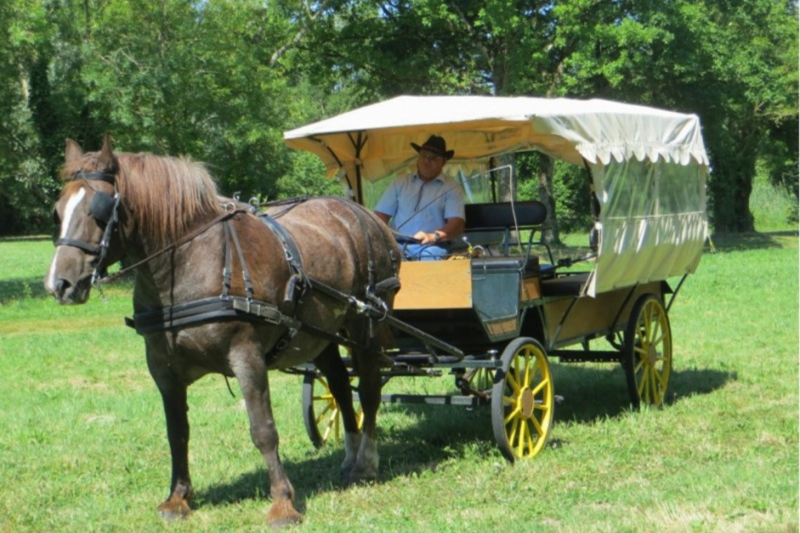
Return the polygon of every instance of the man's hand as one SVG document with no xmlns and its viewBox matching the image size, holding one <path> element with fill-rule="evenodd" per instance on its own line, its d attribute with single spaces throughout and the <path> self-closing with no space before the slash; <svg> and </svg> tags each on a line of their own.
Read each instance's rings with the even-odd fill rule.
<svg viewBox="0 0 800 533">
<path fill-rule="evenodd" d="M 429 244 L 437 242 L 442 238 L 435 232 L 428 232 L 420 231 L 413 235 L 414 239 L 418 240 L 422 244 Z"/>
</svg>

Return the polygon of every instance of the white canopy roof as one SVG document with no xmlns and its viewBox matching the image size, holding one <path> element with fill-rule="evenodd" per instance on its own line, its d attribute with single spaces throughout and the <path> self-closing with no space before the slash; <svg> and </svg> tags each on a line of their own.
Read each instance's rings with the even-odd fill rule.
<svg viewBox="0 0 800 533">
<path fill-rule="evenodd" d="M 442 135 L 458 161 L 469 161 L 510 152 L 534 149 L 579 166 L 588 161 L 601 210 L 599 219 L 600 245 L 595 267 L 585 289 L 588 295 L 693 272 L 700 259 L 708 228 L 705 209 L 705 177 L 709 167 L 698 116 L 602 100 L 580 100 L 509 97 L 451 96 L 400 96 L 284 133 L 286 145 L 317 154 L 326 163 L 329 177 L 345 172 L 351 188 L 359 192 L 359 180 L 377 180 L 413 163 L 416 155 L 409 143 L 423 144 L 430 134 Z"/>
<path fill-rule="evenodd" d="M 354 187 L 355 176 L 373 181 L 407 165 L 417 154 L 410 147 L 411 141 L 421 145 L 431 134 L 442 135 L 458 160 L 471 160 L 513 151 L 536 149 L 571 163 L 581 165 L 584 159 L 591 163 L 607 164 L 613 158 L 617 161 L 634 158 L 641 161 L 647 158 L 654 162 L 660 159 L 688 164 L 692 160 L 704 166 L 709 165 L 697 116 L 641 106 L 595 99 L 591 100 L 552 99 L 524 97 L 452 96 L 401 96 L 390 100 L 359 108 L 332 118 L 286 132 L 283 137 L 288 146 L 317 154 L 326 165 L 330 178 L 344 169 Z"/>
</svg>

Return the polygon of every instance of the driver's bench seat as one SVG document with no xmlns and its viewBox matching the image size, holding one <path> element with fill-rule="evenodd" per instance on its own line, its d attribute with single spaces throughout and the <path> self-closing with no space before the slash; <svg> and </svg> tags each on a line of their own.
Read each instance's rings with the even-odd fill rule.
<svg viewBox="0 0 800 533">
<path fill-rule="evenodd" d="M 525 200 L 527 201 L 465 204 L 465 214 L 466 222 L 464 236 L 471 245 L 492 246 L 502 246 L 504 257 L 509 255 L 512 231 L 519 230 L 531 230 L 531 234 L 528 244 L 530 244 L 536 229 L 540 229 L 547 217 L 547 209 L 543 203 L 535 200 Z"/>
</svg>

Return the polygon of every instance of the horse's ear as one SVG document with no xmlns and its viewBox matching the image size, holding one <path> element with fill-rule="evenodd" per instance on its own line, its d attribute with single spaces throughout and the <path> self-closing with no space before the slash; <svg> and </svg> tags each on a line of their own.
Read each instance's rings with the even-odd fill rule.
<svg viewBox="0 0 800 533">
<path fill-rule="evenodd" d="M 111 137 L 107 131 L 104 135 L 104 139 L 103 144 L 98 161 L 102 165 L 107 168 L 112 168 L 114 161 L 114 156 L 112 147 L 111 142 Z"/>
<path fill-rule="evenodd" d="M 77 142 L 73 140 L 68 138 L 66 140 L 65 157 L 65 161 L 68 162 L 79 159 L 83 156 L 83 151 L 81 147 Z"/>
</svg>

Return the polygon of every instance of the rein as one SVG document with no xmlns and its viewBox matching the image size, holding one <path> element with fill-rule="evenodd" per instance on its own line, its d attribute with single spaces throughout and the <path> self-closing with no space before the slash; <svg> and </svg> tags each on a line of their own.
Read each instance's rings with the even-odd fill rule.
<svg viewBox="0 0 800 533">
<path fill-rule="evenodd" d="M 134 264 L 124 268 L 112 275 L 99 278 L 93 282 L 96 285 L 109 283 L 115 281 L 129 272 L 145 264 L 169 251 L 173 250 L 182 245 L 194 239 L 205 232 L 218 223 L 229 220 L 238 214 L 247 212 L 247 210 L 241 209 L 235 209 L 221 214 L 216 217 L 205 224 L 194 230 L 175 242 L 150 255 Z"/>
</svg>

